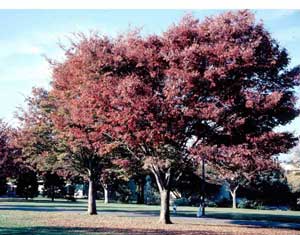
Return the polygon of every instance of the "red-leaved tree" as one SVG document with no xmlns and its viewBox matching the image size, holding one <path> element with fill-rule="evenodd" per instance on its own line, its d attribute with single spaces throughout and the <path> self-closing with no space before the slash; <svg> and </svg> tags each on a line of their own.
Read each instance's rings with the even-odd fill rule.
<svg viewBox="0 0 300 235">
<path fill-rule="evenodd" d="M 210 177 L 217 181 L 226 185 L 232 197 L 232 207 L 236 209 L 236 202 L 237 192 L 240 187 L 246 187 L 254 183 L 257 178 L 262 175 L 274 171 L 280 171 L 280 167 L 277 160 L 274 156 L 279 153 L 286 152 L 295 144 L 292 137 L 286 138 L 286 135 L 272 133 L 269 133 L 257 139 L 254 146 L 247 144 L 236 146 L 227 147 L 223 145 L 219 146 L 214 146 L 210 148 L 210 155 L 206 159 L 217 174 L 215 175 L 210 175 Z"/>
<path fill-rule="evenodd" d="M 185 158 L 192 153 L 199 158 L 205 157 L 221 161 L 224 155 L 214 154 L 214 148 L 224 152 L 251 152 L 256 162 L 250 167 L 257 167 L 258 162 L 268 163 L 272 155 L 284 152 L 295 144 L 296 139 L 290 133 L 277 133 L 272 130 L 278 125 L 285 125 L 299 114 L 295 106 L 294 86 L 299 85 L 299 68 L 288 70 L 289 58 L 285 49 L 281 48 L 260 23 L 256 23 L 253 15 L 248 11 L 240 11 L 235 13 L 229 12 L 216 17 L 208 18 L 203 22 L 188 16 L 161 36 L 151 36 L 145 39 L 133 35 L 124 41 L 126 57 L 121 59 L 126 70 L 122 73 L 114 76 L 115 70 L 110 71 L 116 82 L 116 93 L 112 102 L 116 111 L 114 117 L 119 126 L 118 133 L 123 133 L 121 138 L 130 146 L 139 150 L 137 155 L 144 157 L 144 163 L 155 175 L 161 195 L 161 211 L 160 222 L 170 223 L 169 212 L 169 195 L 172 179 L 179 174 L 181 166 L 189 161 Z M 231 160 L 235 161 L 231 154 L 227 154 Z"/>
<path fill-rule="evenodd" d="M 87 177 L 89 182 L 88 205 L 88 214 L 97 214 L 96 207 L 95 185 L 99 180 L 111 155 L 111 151 L 119 145 L 119 142 L 115 143 L 110 134 L 112 126 L 110 122 L 111 116 L 111 109 L 109 99 L 113 85 L 102 76 L 102 70 L 106 70 L 110 63 L 113 56 L 110 51 L 113 46 L 108 38 L 101 38 L 93 34 L 89 39 L 82 34 L 78 34 L 79 42 L 73 41 L 71 49 L 65 50 L 66 60 L 61 63 L 52 61 L 53 69 L 53 88 L 50 92 L 56 110 L 52 114 L 52 119 L 61 136 L 65 141 L 72 154 L 69 155 L 69 161 L 78 172 Z"/>
<path fill-rule="evenodd" d="M 160 223 L 171 223 L 169 209 L 170 190 L 174 178 L 179 176 L 183 165 L 190 164 L 190 157 L 213 159 L 224 156 L 215 154 L 215 147 L 218 151 L 253 151 L 257 153 L 263 149 L 265 143 L 278 138 L 277 144 L 269 144 L 268 156 L 272 153 L 276 154 L 287 149 L 286 141 L 292 146 L 296 139 L 289 133 L 274 133 L 273 128 L 278 125 L 284 125 L 299 114 L 295 106 L 294 86 L 298 85 L 299 68 L 288 70 L 289 58 L 285 49 L 281 48 L 260 23 L 256 22 L 253 14 L 248 11 L 226 12 L 219 16 L 208 18 L 202 22 L 188 15 L 160 36 L 153 35 L 143 38 L 136 32 L 114 39 L 93 35 L 89 37 L 82 36 L 66 53 L 66 61 L 54 64 L 54 77 L 52 94 L 57 98 L 57 114 L 55 118 L 56 125 L 69 136 L 69 144 L 84 149 L 84 155 L 89 160 L 89 165 L 93 166 L 93 160 L 98 160 L 114 147 L 123 145 L 154 174 L 160 192 L 161 200 Z M 92 179 L 92 168 L 87 168 Z"/>
<path fill-rule="evenodd" d="M 15 163 L 16 149 L 12 146 L 11 139 L 11 128 L 8 126 L 9 125 L 0 119 L 0 177 L 4 177 L 4 178 L 13 176 L 13 174 L 15 167 Z"/>
</svg>

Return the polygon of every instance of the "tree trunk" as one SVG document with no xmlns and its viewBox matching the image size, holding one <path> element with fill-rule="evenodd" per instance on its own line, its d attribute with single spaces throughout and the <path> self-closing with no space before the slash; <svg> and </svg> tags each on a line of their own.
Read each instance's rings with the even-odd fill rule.
<svg viewBox="0 0 300 235">
<path fill-rule="evenodd" d="M 96 215 L 97 213 L 96 207 L 96 203 L 95 186 L 95 182 L 93 178 L 91 177 L 90 176 L 89 182 L 88 199 L 88 214 L 91 215 Z"/>
<path fill-rule="evenodd" d="M 159 222 L 163 224 L 170 224 L 172 223 L 170 219 L 170 212 L 169 208 L 170 200 L 170 190 L 165 190 L 167 189 L 160 191 L 161 208 L 160 209 L 160 217 Z"/>
<path fill-rule="evenodd" d="M 27 202 L 28 199 L 28 188 L 26 186 L 25 191 L 25 198 Z"/>
<path fill-rule="evenodd" d="M 158 187 L 159 188 L 161 205 L 160 210 L 160 216 L 159 223 L 164 224 L 172 224 L 170 217 L 170 212 L 169 208 L 170 204 L 170 194 L 171 174 L 171 169 L 169 168 L 166 173 L 159 170 L 160 169 L 155 168 L 151 170 L 155 176 Z"/>
<path fill-rule="evenodd" d="M 137 200 L 137 204 L 142 204 L 146 203 L 144 201 L 144 189 L 145 183 L 145 179 L 144 176 L 140 182 L 139 180 L 137 181 L 138 189 Z"/>
<path fill-rule="evenodd" d="M 235 209 L 236 209 L 236 194 L 234 193 L 232 193 L 232 204 L 233 202 L 232 208 Z"/>
<path fill-rule="evenodd" d="M 240 186 L 236 186 L 232 191 L 230 188 L 230 193 L 232 197 L 232 208 L 235 209 L 237 208 L 236 203 L 236 194 L 237 190 L 239 187 Z"/>
<path fill-rule="evenodd" d="M 107 184 L 103 184 L 104 192 L 104 203 L 107 204 L 109 203 L 109 198 L 108 189 L 108 185 Z"/>
<path fill-rule="evenodd" d="M 54 186 L 52 184 L 51 189 L 51 201 L 54 202 L 54 196 L 55 198 L 54 192 L 55 194 L 54 190 Z"/>
</svg>

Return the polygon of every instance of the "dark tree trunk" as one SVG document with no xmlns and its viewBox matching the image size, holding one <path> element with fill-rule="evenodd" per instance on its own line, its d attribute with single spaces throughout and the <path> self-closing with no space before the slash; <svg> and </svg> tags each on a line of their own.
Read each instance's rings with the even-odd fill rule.
<svg viewBox="0 0 300 235">
<path fill-rule="evenodd" d="M 169 210 L 170 202 L 170 193 L 171 175 L 171 171 L 170 167 L 167 171 L 168 172 L 163 172 L 156 167 L 153 167 L 152 171 L 155 176 L 158 187 L 159 188 L 161 205 L 160 210 L 160 216 L 159 223 L 164 224 L 172 224 L 170 217 L 170 208 Z"/>
<path fill-rule="evenodd" d="M 25 198 L 27 202 L 28 199 L 28 188 L 26 186 L 25 191 Z"/>
<path fill-rule="evenodd" d="M 146 203 L 144 201 L 144 191 L 145 181 L 145 177 L 141 178 L 143 179 L 137 181 L 138 190 L 137 199 L 137 204 L 142 204 Z"/>
<path fill-rule="evenodd" d="M 96 203 L 95 186 L 95 181 L 92 176 L 91 178 L 90 176 L 89 180 L 89 184 L 88 199 L 88 214 L 91 215 L 96 215 L 97 213 L 96 207 Z"/>
<path fill-rule="evenodd" d="M 55 194 L 54 190 L 54 186 L 52 184 L 51 189 L 51 198 L 52 202 L 54 202 Z"/>
</svg>

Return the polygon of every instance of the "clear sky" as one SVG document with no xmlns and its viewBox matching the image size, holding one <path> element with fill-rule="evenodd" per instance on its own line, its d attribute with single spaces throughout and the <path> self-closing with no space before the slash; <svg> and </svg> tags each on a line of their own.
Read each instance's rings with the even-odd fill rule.
<svg viewBox="0 0 300 235">
<path fill-rule="evenodd" d="M 51 58 L 60 59 L 64 58 L 61 50 L 58 45 L 59 40 L 64 42 L 69 35 L 70 37 L 72 32 L 87 32 L 90 30 L 95 30 L 113 36 L 123 32 L 132 27 L 142 27 L 145 34 L 156 33 L 160 33 L 169 27 L 173 23 L 178 21 L 186 12 L 192 13 L 200 19 L 210 15 L 218 14 L 222 10 L 190 10 L 192 11 L 180 10 L 37 10 L 0 10 L 0 113 L 0 118 L 14 125 L 13 117 L 16 107 L 24 105 L 24 97 L 29 95 L 33 86 L 38 86 L 47 87 L 51 78 L 51 72 L 43 55 Z M 291 66 L 300 64 L 300 10 L 253 10 L 258 20 L 262 19 L 266 28 L 270 31 L 274 38 L 278 40 L 281 46 L 286 47 L 291 57 Z M 300 118 L 297 118 L 289 125 L 280 129 L 293 131 L 300 136 Z"/>
</svg>

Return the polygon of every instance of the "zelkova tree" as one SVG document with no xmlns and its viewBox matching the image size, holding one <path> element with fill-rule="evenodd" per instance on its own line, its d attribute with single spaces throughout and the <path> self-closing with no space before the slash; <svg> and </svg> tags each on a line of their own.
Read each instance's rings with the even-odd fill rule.
<svg viewBox="0 0 300 235">
<path fill-rule="evenodd" d="M 112 126 L 110 121 L 112 118 L 111 107 L 108 96 L 110 96 L 114 85 L 105 79 L 103 74 L 109 65 L 112 55 L 110 51 L 113 46 L 108 38 L 101 38 L 96 35 L 87 38 L 83 35 L 79 33 L 79 42 L 72 41 L 72 48 L 65 50 L 66 60 L 62 63 L 51 61 L 53 68 L 53 87 L 50 93 L 53 98 L 56 109 L 52 115 L 52 119 L 61 136 L 65 139 L 68 147 L 72 153 L 68 157 L 71 166 L 81 174 L 87 178 L 89 182 L 88 203 L 88 212 L 90 215 L 97 214 L 96 205 L 96 195 L 95 188 L 111 155 L 111 151 L 120 144 L 115 143 L 110 134 Z"/>
<path fill-rule="evenodd" d="M 213 148 L 237 149 L 241 151 L 245 149 L 256 149 L 262 138 L 269 136 L 279 136 L 292 144 L 294 140 L 293 136 L 287 133 L 274 133 L 273 128 L 278 125 L 284 125 L 298 115 L 296 108 L 293 87 L 298 85 L 298 69 L 287 70 L 289 60 L 286 50 L 280 47 L 276 41 L 272 39 L 261 23 L 257 23 L 250 11 L 227 12 L 217 17 L 208 18 L 201 22 L 188 15 L 160 36 L 151 35 L 143 38 L 136 32 L 114 39 L 93 35 L 89 37 L 82 36 L 78 43 L 73 43 L 71 48 L 66 51 L 66 61 L 54 64 L 54 77 L 52 93 L 57 99 L 57 114 L 55 118 L 57 125 L 70 136 L 70 144 L 76 143 L 88 150 L 86 158 L 100 159 L 103 154 L 120 144 L 126 146 L 135 157 L 142 160 L 144 166 L 154 174 L 161 196 L 161 204 L 160 223 L 170 223 L 169 202 L 172 180 L 180 176 L 182 167 L 186 164 L 191 164 L 191 156 L 209 158 Z M 271 145 L 273 153 L 279 153 L 282 149 L 280 141 L 278 145 Z"/>
<path fill-rule="evenodd" d="M 138 155 L 145 159 L 144 163 L 155 175 L 161 195 L 161 222 L 170 224 L 169 213 L 169 195 L 172 178 L 177 177 L 188 156 L 194 155 L 200 158 L 216 158 L 222 160 L 222 155 L 212 155 L 215 147 L 220 151 L 252 151 L 254 158 L 263 154 L 260 159 L 267 162 L 271 155 L 286 151 L 295 143 L 295 138 L 290 133 L 277 133 L 272 130 L 276 125 L 284 125 L 298 115 L 298 111 L 295 107 L 294 86 L 299 85 L 299 68 L 288 70 L 289 59 L 285 49 L 280 48 L 261 24 L 256 23 L 253 15 L 247 11 L 240 11 L 235 13 L 229 12 L 217 17 L 207 18 L 203 23 L 187 15 L 179 24 L 172 27 L 160 37 L 153 36 L 143 39 L 133 36 L 126 41 L 126 59 L 122 59 L 126 71 L 116 76 L 116 93 L 112 102 L 115 106 L 115 119 L 120 125 L 118 133 L 123 133 L 121 138 L 130 146 L 139 149 Z M 116 70 L 112 70 L 112 76 Z"/>
</svg>

